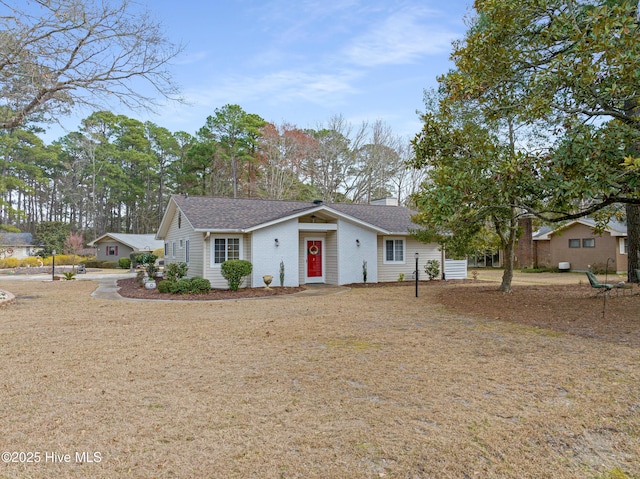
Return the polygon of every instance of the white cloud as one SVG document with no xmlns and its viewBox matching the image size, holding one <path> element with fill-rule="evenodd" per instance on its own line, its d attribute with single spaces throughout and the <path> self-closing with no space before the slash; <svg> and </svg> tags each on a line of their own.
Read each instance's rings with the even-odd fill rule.
<svg viewBox="0 0 640 479">
<path fill-rule="evenodd" d="M 441 54 L 450 50 L 452 40 L 458 37 L 457 33 L 446 29 L 436 23 L 437 15 L 430 11 L 403 10 L 395 13 L 374 25 L 366 32 L 354 39 L 351 45 L 345 48 L 345 53 L 352 63 L 362 66 L 369 67 L 392 64 L 405 64 L 412 63 L 426 55 Z"/>
<path fill-rule="evenodd" d="M 347 95 L 356 91 L 352 84 L 358 74 L 348 71 L 333 73 L 321 73 L 317 74 L 298 71 L 290 71 L 285 70 L 259 76 L 236 76 L 202 89 L 184 92 L 188 102 L 194 104 L 216 106 L 228 103 L 242 103 L 259 100 L 269 103 L 286 103 L 302 101 L 319 104 L 333 103 L 337 104 Z"/>
</svg>

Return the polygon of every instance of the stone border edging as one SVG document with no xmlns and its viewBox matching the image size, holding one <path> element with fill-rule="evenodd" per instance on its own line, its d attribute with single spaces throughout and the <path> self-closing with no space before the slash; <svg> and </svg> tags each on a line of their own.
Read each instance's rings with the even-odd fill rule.
<svg viewBox="0 0 640 479">
<path fill-rule="evenodd" d="M 15 301 L 15 296 L 11 293 L 7 291 L 3 290 L 0 290 L 0 307 L 3 306 L 7 305 Z"/>
</svg>

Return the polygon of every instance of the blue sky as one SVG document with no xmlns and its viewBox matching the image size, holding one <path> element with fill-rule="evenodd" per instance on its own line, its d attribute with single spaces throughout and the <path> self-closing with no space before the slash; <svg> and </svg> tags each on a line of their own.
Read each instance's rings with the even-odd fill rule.
<svg viewBox="0 0 640 479">
<path fill-rule="evenodd" d="M 462 37 L 466 29 L 464 17 L 471 13 L 472 0 L 399 0 L 215 0 L 136 0 L 142 4 L 146 4 L 171 40 L 185 45 L 184 52 L 174 60 L 171 69 L 187 105 L 170 104 L 153 114 L 120 110 L 115 105 L 111 110 L 143 120 L 150 120 L 173 131 L 183 130 L 193 134 L 205 123 L 206 117 L 225 104 L 238 104 L 246 111 L 275 123 L 287 122 L 302 128 L 314 128 L 338 113 L 354 124 L 381 119 L 391 126 L 396 134 L 412 138 L 420 129 L 419 119 L 415 112 L 422 109 L 423 89 L 436 86 L 436 77 L 450 69 L 451 40 Z M 77 116 L 65 120 L 64 125 L 73 130 L 88 113 L 80 111 Z M 49 135 L 55 139 L 64 133 L 54 129 Z"/>
</svg>

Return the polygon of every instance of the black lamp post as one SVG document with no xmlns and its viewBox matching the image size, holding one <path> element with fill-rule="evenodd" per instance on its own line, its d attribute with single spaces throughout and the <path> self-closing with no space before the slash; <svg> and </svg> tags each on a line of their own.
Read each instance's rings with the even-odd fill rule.
<svg viewBox="0 0 640 479">
<path fill-rule="evenodd" d="M 56 250 L 52 250 L 52 281 L 56 280 L 55 279 L 55 260 Z"/>
<path fill-rule="evenodd" d="M 419 259 L 419 254 L 417 251 L 415 254 L 416 269 L 415 270 L 415 296 L 417 299 L 418 295 L 418 289 L 419 271 L 418 267 Z"/>
</svg>

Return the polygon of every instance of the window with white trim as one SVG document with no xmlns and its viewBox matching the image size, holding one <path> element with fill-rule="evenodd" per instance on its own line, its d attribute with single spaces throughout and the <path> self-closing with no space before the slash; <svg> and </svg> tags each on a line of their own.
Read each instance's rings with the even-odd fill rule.
<svg viewBox="0 0 640 479">
<path fill-rule="evenodd" d="M 404 255 L 405 247 L 405 243 L 404 239 L 386 239 L 385 242 L 384 263 L 404 263 L 405 253 Z"/>
<path fill-rule="evenodd" d="M 172 258 L 176 258 L 176 245 L 175 241 L 173 242 L 172 243 Z"/>
<path fill-rule="evenodd" d="M 628 238 L 620 238 L 620 254 L 628 254 Z"/>
<path fill-rule="evenodd" d="M 241 259 L 241 239 L 238 237 L 230 237 L 228 238 L 214 238 L 212 242 L 212 255 L 211 255 L 214 265 L 218 265 L 228 260 Z"/>
<path fill-rule="evenodd" d="M 190 261 L 190 240 L 187 239 L 185 242 L 185 261 L 188 265 Z"/>
</svg>

